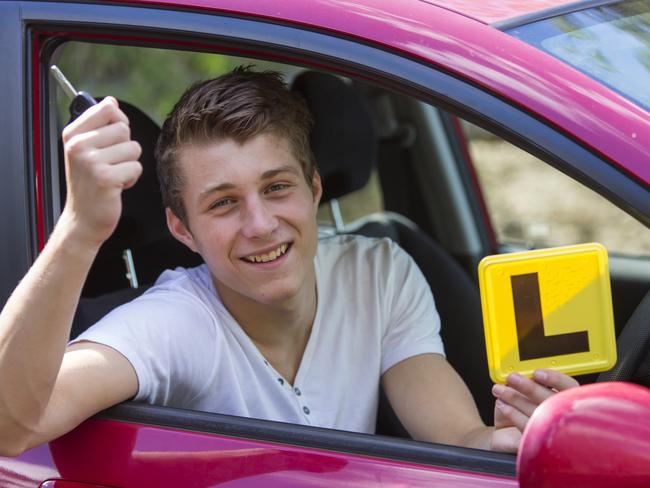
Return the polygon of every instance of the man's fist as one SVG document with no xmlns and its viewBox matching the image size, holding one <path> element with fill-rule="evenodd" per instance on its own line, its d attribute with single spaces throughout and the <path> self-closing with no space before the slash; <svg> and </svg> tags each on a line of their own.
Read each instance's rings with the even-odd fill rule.
<svg viewBox="0 0 650 488">
<path fill-rule="evenodd" d="M 111 235 L 118 223 L 122 211 L 121 194 L 122 190 L 133 186 L 142 172 L 142 167 L 138 160 L 141 154 L 141 148 L 138 142 L 130 140 L 129 120 L 119 108 L 117 101 L 112 97 L 108 97 L 96 105 L 91 107 L 63 130 L 67 191 L 67 199 L 63 213 L 67 220 L 72 223 L 72 232 L 85 245 L 98 247 Z"/>
</svg>

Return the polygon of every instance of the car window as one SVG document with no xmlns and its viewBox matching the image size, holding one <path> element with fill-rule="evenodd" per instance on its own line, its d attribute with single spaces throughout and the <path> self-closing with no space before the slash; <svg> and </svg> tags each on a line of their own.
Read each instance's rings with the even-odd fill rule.
<svg viewBox="0 0 650 488">
<path fill-rule="evenodd" d="M 486 422 L 490 422 L 494 407 L 487 370 L 475 367 L 469 357 L 484 363 L 478 292 L 471 281 L 472 268 L 463 269 L 454 259 L 465 249 L 461 227 L 472 228 L 473 221 L 460 222 L 465 214 L 456 208 L 464 196 L 453 167 L 455 163 L 438 109 L 412 97 L 387 91 L 357 80 L 343 79 L 367 102 L 366 107 L 377 125 L 376 134 L 379 147 L 376 164 L 365 183 L 353 191 L 322 204 L 318 216 L 321 231 L 328 233 L 337 227 L 334 216 L 338 212 L 346 232 L 366 225 L 367 235 L 386 238 L 387 232 L 404 247 L 411 244 L 420 255 L 418 259 L 426 278 L 438 288 L 433 290 L 436 297 L 448 289 L 459 287 L 471 296 L 471 306 L 459 295 L 440 300 L 439 312 L 449 324 L 444 330 L 448 356 L 458 370 L 474 377 L 476 385 L 472 387 Z M 142 129 L 140 111 L 153 120 L 148 125 L 160 125 L 184 89 L 196 81 L 216 76 L 240 65 L 254 64 L 259 69 L 272 69 L 283 72 L 288 83 L 305 68 L 215 54 L 78 42 L 67 42 L 59 47 L 53 60 L 78 90 L 83 90 L 96 97 L 111 95 L 135 109 L 131 125 L 133 135 Z M 151 150 L 155 140 L 155 128 L 144 131 L 149 139 L 142 141 L 145 170 L 137 185 L 123 194 L 124 209 L 121 222 L 113 235 L 102 248 L 89 273 L 82 295 L 83 318 L 73 324 L 73 337 L 99 319 L 114 306 L 136 296 L 154 281 L 166 267 L 199 265 L 197 254 L 189 252 L 166 232 L 162 208 L 149 208 L 153 199 L 142 198 L 142 191 L 158 191 Z M 60 192 L 52 192 L 60 209 L 65 199 L 62 159 L 56 147 L 51 154 L 53 181 L 60 181 Z M 67 111 L 68 100 L 57 86 L 51 93 L 56 97 L 57 125 L 55 139 L 69 119 Z M 452 277 L 458 278 L 460 284 L 449 287 L 443 279 L 436 279 L 437 261 L 430 256 L 429 247 L 441 256 Z M 472 334 L 455 333 L 454 321 L 467 317 L 469 310 L 473 315 L 469 322 L 474 329 Z M 444 250 L 451 242 L 461 252 L 455 253 Z M 139 214 L 149 212 L 152 217 L 143 222 Z M 467 356 L 460 352 L 475 351 Z"/>
<path fill-rule="evenodd" d="M 509 33 L 543 50 L 575 67 L 583 72 L 607 85 L 646 109 L 650 109 L 650 94 L 647 88 L 647 80 L 650 73 L 650 38 L 647 33 L 650 28 L 650 2 L 646 0 L 628 2 L 617 2 L 566 14 L 512 29 Z"/>
<path fill-rule="evenodd" d="M 595 241 L 604 244 L 610 253 L 634 256 L 650 256 L 650 233 L 644 225 L 596 193 L 528 153 L 496 136 L 466 122 L 464 126 L 471 154 L 486 201 L 499 246 L 515 248 L 541 248 Z"/>
</svg>

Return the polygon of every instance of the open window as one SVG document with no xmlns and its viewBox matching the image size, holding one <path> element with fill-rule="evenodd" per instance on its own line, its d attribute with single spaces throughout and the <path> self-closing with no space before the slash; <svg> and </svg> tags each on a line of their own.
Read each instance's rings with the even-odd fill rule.
<svg viewBox="0 0 650 488">
<path fill-rule="evenodd" d="M 400 244 L 416 261 L 430 285 L 445 327 L 442 332 L 448 358 L 470 386 L 485 422 L 492 423 L 493 402 L 484 351 L 479 296 L 470 265 L 481 253 L 483 223 L 470 205 L 481 197 L 465 184 L 460 154 L 462 141 L 454 131 L 453 119 L 448 113 L 416 99 L 361 80 L 293 65 L 213 53 L 181 51 L 99 43 L 72 41 L 58 45 L 51 58 L 77 87 L 99 98 L 112 93 L 131 120 L 132 137 L 143 146 L 143 174 L 136 186 L 123 193 L 123 214 L 114 235 L 102 246 L 87 279 L 72 330 L 73 338 L 112 309 L 144 292 L 165 268 L 199 266 L 201 258 L 174 239 L 167 230 L 156 176 L 153 151 L 160 125 L 183 90 L 196 81 L 217 76 L 237 66 L 253 64 L 259 69 L 272 69 L 283 73 L 288 84 L 304 96 L 315 120 L 311 142 L 324 187 L 320 214 L 321 233 L 353 233 L 376 237 L 388 237 Z M 60 142 L 51 163 L 52 181 L 58 183 L 60 191 L 52 193 L 52 209 L 61 209 L 65 200 L 65 181 Z M 49 95 L 56 98 L 53 135 L 59 133 L 68 120 L 66 97 L 55 85 Z M 378 429 L 381 433 L 407 435 L 388 408 L 381 409 Z"/>
</svg>

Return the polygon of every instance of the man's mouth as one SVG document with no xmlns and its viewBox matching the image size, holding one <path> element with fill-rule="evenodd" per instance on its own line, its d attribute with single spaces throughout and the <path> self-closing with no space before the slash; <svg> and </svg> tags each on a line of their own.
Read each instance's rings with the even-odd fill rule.
<svg viewBox="0 0 650 488">
<path fill-rule="evenodd" d="M 286 253 L 289 247 L 289 244 L 285 243 L 273 250 L 268 253 L 256 255 L 252 255 L 246 256 L 242 259 L 252 263 L 265 263 L 269 262 L 274 261 Z"/>
</svg>

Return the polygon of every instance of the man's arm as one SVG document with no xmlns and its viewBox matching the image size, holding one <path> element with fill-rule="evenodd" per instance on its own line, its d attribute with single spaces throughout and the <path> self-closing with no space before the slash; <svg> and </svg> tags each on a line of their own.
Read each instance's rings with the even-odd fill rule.
<svg viewBox="0 0 650 488">
<path fill-rule="evenodd" d="M 63 134 L 66 162 L 67 201 L 61 216 L 44 250 L 10 297 L 0 315 L 0 454 L 14 455 L 33 445 L 56 437 L 96 412 L 133 395 L 138 388 L 135 373 L 126 359 L 109 347 L 85 343 L 71 348 L 64 358 L 74 312 L 88 271 L 99 248 L 115 229 L 121 212 L 121 192 L 135 183 L 142 170 L 138 161 L 141 150 L 136 142 L 131 141 L 127 118 L 119 109 L 114 99 L 108 98 L 87 111 L 65 129 Z"/>
<path fill-rule="evenodd" d="M 470 392 L 460 377 L 443 356 L 436 354 L 423 354 L 409 358 L 398 363 L 385 372 L 382 378 L 382 384 L 390 403 L 401 422 L 414 439 L 447 444 L 471 446 L 488 449 L 492 429 L 485 426 L 480 417 Z"/>
<path fill-rule="evenodd" d="M 495 408 L 495 427 L 485 426 L 480 417 L 471 394 L 462 380 L 445 358 L 437 354 L 423 354 L 403 360 L 385 372 L 382 378 L 382 385 L 395 412 L 410 434 L 418 440 L 485 449 L 516 452 L 521 434 L 532 412 L 542 401 L 552 395 L 555 391 L 577 386 L 577 382 L 568 376 L 549 370 L 540 370 L 535 373 L 535 381 L 516 375 L 511 375 L 508 386 L 496 385 L 493 391 L 498 398 Z"/>
</svg>

